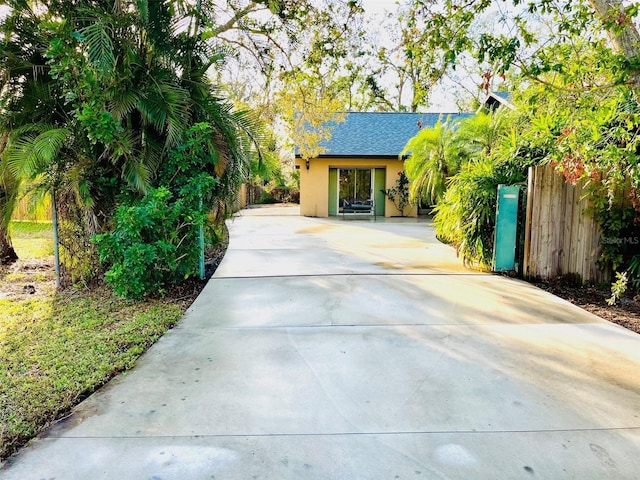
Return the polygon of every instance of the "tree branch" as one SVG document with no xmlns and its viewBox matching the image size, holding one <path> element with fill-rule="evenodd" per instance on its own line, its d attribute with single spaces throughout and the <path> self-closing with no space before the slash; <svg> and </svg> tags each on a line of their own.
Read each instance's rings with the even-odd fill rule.
<svg viewBox="0 0 640 480">
<path fill-rule="evenodd" d="M 219 26 L 208 32 L 208 36 L 215 37 L 222 33 L 223 33 L 234 28 L 238 21 L 245 17 L 254 10 L 254 9 L 258 4 L 254 0 L 243 9 L 239 10 L 225 23 Z"/>
</svg>

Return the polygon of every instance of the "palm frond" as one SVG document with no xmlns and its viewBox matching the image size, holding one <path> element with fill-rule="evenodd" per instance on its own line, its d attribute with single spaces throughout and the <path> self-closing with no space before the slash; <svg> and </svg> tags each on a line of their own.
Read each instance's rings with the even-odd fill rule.
<svg viewBox="0 0 640 480">
<path fill-rule="evenodd" d="M 138 99 L 137 107 L 145 123 L 154 127 L 159 132 L 163 132 L 167 119 L 167 114 L 165 106 L 163 103 L 161 98 L 152 94 L 145 94 Z"/>
<path fill-rule="evenodd" d="M 154 135 L 144 135 L 144 147 L 141 156 L 143 162 L 149 172 L 150 177 L 155 175 L 162 163 L 164 146 L 161 138 Z"/>
<path fill-rule="evenodd" d="M 166 134 L 166 146 L 174 146 L 182 139 L 188 128 L 190 112 L 190 101 L 189 92 L 168 79 L 154 79 L 153 83 L 139 99 L 137 106 L 145 122 L 155 128 L 159 133 Z"/>
<path fill-rule="evenodd" d="M 149 20 L 149 4 L 148 0 L 136 0 L 137 9 L 140 16 L 144 23 L 147 23 Z"/>
<path fill-rule="evenodd" d="M 110 103 L 110 109 L 113 116 L 117 121 L 122 121 L 127 115 L 133 111 L 138 103 L 139 99 L 138 93 L 132 90 L 128 90 L 118 95 L 114 95 Z"/>
<path fill-rule="evenodd" d="M 400 155 L 410 154 L 409 159 L 404 163 L 407 174 L 411 181 L 410 192 L 412 199 L 424 199 L 433 204 L 437 203 L 442 197 L 446 189 L 447 179 L 457 172 L 460 162 L 456 148 L 455 125 L 450 122 L 443 122 L 438 121 L 434 127 L 422 129 L 417 135 L 410 139 Z"/>
<path fill-rule="evenodd" d="M 168 82 L 161 82 L 159 85 L 160 92 L 165 103 L 167 111 L 167 137 L 166 146 L 172 146 L 178 144 L 185 134 L 188 128 L 190 114 L 189 109 L 190 99 L 188 91 L 178 86 Z"/>
<path fill-rule="evenodd" d="M 123 178 L 130 186 L 140 192 L 146 192 L 149 185 L 149 171 L 142 161 L 130 157 L 125 160 L 122 171 Z"/>
<path fill-rule="evenodd" d="M 56 157 L 66 141 L 71 134 L 71 130 L 67 128 L 48 128 L 38 134 L 34 131 L 29 132 L 25 127 L 25 132 L 17 137 L 14 135 L 7 147 L 5 154 L 8 167 L 15 176 L 25 176 L 29 178 L 33 178 L 47 170 L 55 160 Z M 34 128 L 37 126 L 30 126 Z"/>
<path fill-rule="evenodd" d="M 87 46 L 87 50 L 89 61 L 98 71 L 104 75 L 111 75 L 115 67 L 115 60 L 113 43 L 111 38 L 113 34 L 111 26 L 107 23 L 103 21 L 97 21 L 79 30 Z"/>
</svg>

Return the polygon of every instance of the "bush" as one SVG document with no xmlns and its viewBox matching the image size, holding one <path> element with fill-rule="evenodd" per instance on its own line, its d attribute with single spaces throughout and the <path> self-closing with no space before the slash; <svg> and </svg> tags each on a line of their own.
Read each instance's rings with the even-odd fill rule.
<svg viewBox="0 0 640 480">
<path fill-rule="evenodd" d="M 299 204 L 300 202 L 300 193 L 299 188 L 295 187 L 291 187 L 289 192 L 290 202 L 293 203 Z"/>
<path fill-rule="evenodd" d="M 108 267 L 104 280 L 113 288 L 115 293 L 126 298 L 140 298 L 151 292 L 164 294 L 167 288 L 198 272 L 200 250 L 198 245 L 200 225 L 208 232 L 208 213 L 215 210 L 221 196 L 215 170 L 220 160 L 210 141 L 214 131 L 210 125 L 203 123 L 194 125 L 190 130 L 185 142 L 170 152 L 158 175 L 159 186 L 150 189 L 142 199 L 130 199 L 116 210 L 114 225 L 109 232 L 94 237 L 102 263 Z"/>
<path fill-rule="evenodd" d="M 398 173 L 398 178 L 396 181 L 396 186 L 389 189 L 381 189 L 382 193 L 393 202 L 396 208 L 402 217 L 405 217 L 405 211 L 406 207 L 411 205 L 409 187 L 409 180 L 404 170 L 399 172 Z"/>
<path fill-rule="evenodd" d="M 434 224 L 438 238 L 455 246 L 467 265 L 488 269 L 491 265 L 493 252 L 496 208 L 497 202 L 497 188 L 499 184 L 516 184 L 525 180 L 525 172 L 515 161 L 497 161 L 490 158 L 484 158 L 465 164 L 457 175 L 452 177 L 443 199 L 435 208 Z"/>
<path fill-rule="evenodd" d="M 94 237 L 100 256 L 100 261 L 110 266 L 105 275 L 105 282 L 111 286 L 116 294 L 128 298 L 140 298 L 151 292 L 164 293 L 168 287 L 196 273 L 198 269 L 199 252 L 197 246 L 200 223 L 205 221 L 204 215 L 188 207 L 183 199 L 174 200 L 173 195 L 166 187 L 153 189 L 136 205 L 119 207 L 116 212 L 114 228 L 110 232 Z"/>
</svg>

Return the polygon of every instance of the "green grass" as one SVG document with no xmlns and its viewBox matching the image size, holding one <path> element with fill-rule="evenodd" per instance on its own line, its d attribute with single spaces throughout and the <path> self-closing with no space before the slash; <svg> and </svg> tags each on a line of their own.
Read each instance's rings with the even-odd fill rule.
<svg viewBox="0 0 640 480">
<path fill-rule="evenodd" d="M 63 416 L 83 398 L 104 384 L 115 375 L 132 367 L 138 357 L 142 353 L 180 319 L 186 307 L 178 301 L 166 300 L 127 301 L 114 296 L 106 289 L 84 290 L 66 290 L 57 294 L 52 284 L 53 273 L 51 263 L 47 258 L 53 254 L 51 223 L 13 222 L 11 226 L 12 241 L 20 259 L 16 268 L 10 266 L 0 277 L 0 281 L 8 292 L 21 292 L 24 282 L 35 286 L 38 293 L 34 295 L 14 294 L 0 297 L 0 460 L 7 457 L 57 419 Z M 44 259 L 39 268 L 24 270 L 21 265 L 38 264 L 37 259 Z"/>
<path fill-rule="evenodd" d="M 21 258 L 25 258 L 38 259 L 53 255 L 53 243 L 52 224 L 47 222 L 32 222 L 12 221 L 10 227 L 10 232 L 14 248 L 17 254 Z"/>
<path fill-rule="evenodd" d="M 5 458 L 53 421 L 63 415 L 82 398 L 95 390 L 115 375 L 133 366 L 137 357 L 142 353 L 182 316 L 183 308 L 168 301 L 130 302 L 115 297 L 105 290 L 68 292 L 54 296 L 33 298 L 25 300 L 0 299 L 0 389 L 0 458 Z"/>
</svg>

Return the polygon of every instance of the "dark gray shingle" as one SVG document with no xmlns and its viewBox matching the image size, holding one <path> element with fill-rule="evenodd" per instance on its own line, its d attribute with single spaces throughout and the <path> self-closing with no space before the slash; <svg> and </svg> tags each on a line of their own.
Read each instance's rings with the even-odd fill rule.
<svg viewBox="0 0 640 480">
<path fill-rule="evenodd" d="M 416 135 L 420 128 L 426 128 L 433 127 L 440 118 L 444 122 L 447 118 L 456 119 L 472 116 L 472 114 L 446 113 L 408 113 L 352 112 L 346 114 L 345 121 L 334 125 L 331 139 L 322 143 L 327 151 L 321 156 L 342 156 L 397 157 L 403 149 L 409 139 Z"/>
</svg>

